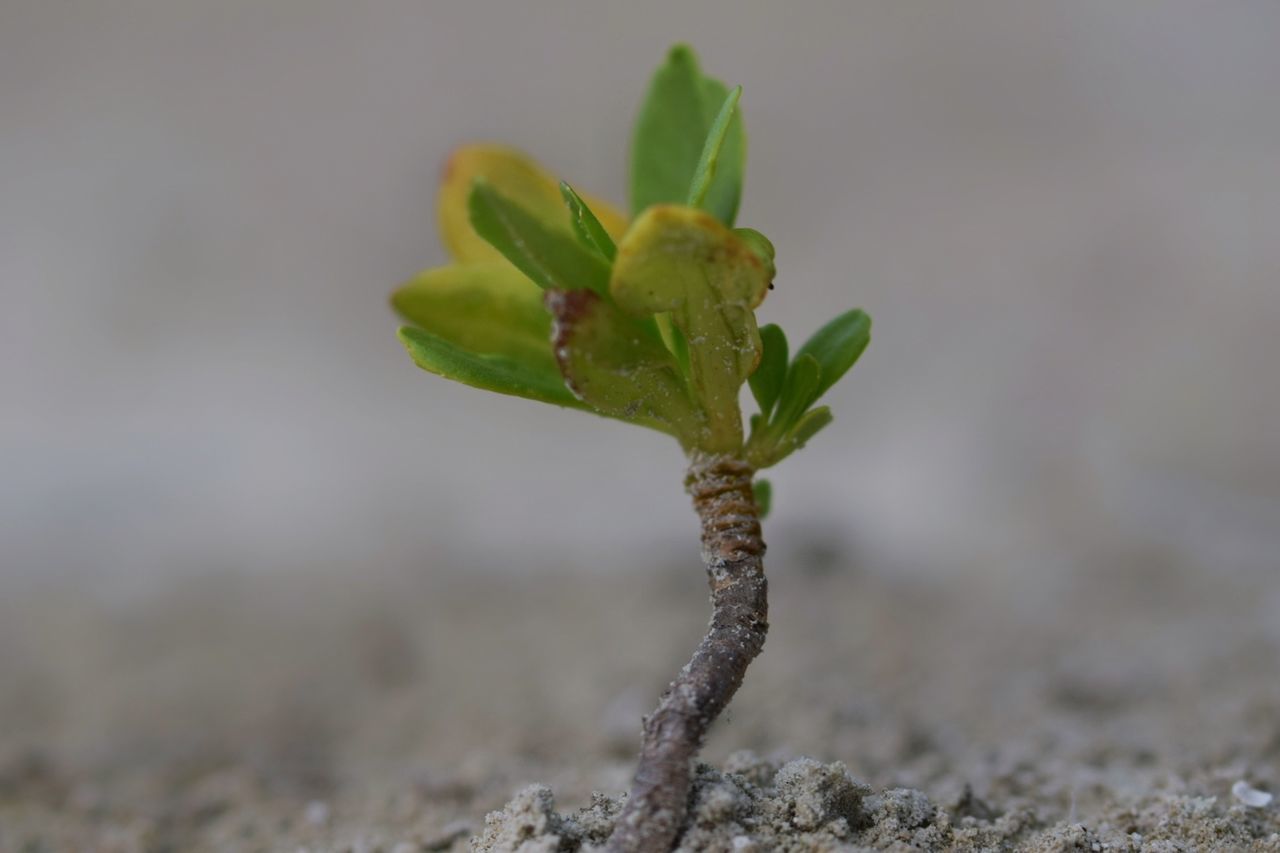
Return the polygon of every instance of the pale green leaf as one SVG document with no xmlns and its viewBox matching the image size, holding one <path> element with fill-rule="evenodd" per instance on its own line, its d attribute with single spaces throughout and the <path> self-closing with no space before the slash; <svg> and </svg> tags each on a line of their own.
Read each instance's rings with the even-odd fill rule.
<svg viewBox="0 0 1280 853">
<path fill-rule="evenodd" d="M 771 282 L 776 275 L 775 256 L 775 250 L 771 241 L 760 232 L 751 228 L 739 227 L 733 229 L 735 234 L 749 246 L 765 264 Z"/>
<path fill-rule="evenodd" d="M 635 317 L 666 313 L 687 340 L 691 386 L 708 420 L 707 450 L 730 450 L 740 444 L 742 428 L 737 399 L 740 387 L 755 368 L 760 355 L 760 341 L 753 312 L 767 291 L 768 279 L 764 264 L 746 244 L 708 213 L 685 207 L 661 204 L 643 212 L 619 245 L 609 289 L 617 305 Z"/>
<path fill-rule="evenodd" d="M 551 319 L 543 305 L 543 293 L 509 263 L 500 260 L 432 269 L 418 274 L 395 291 L 390 299 L 394 308 L 404 319 L 470 352 L 505 356 L 519 361 L 554 367 L 550 338 Z"/>
<path fill-rule="evenodd" d="M 659 428 L 678 437 L 685 446 L 690 446 L 700 432 L 701 418 L 691 399 L 671 353 L 664 346 L 653 326 L 627 316 L 611 303 L 589 291 L 552 291 L 547 293 L 547 306 L 555 319 L 554 352 L 567 383 L 577 397 L 602 414 Z"/>
</svg>

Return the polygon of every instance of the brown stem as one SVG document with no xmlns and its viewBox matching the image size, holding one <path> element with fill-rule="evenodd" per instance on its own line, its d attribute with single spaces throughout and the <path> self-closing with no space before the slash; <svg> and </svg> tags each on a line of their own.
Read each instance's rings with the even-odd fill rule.
<svg viewBox="0 0 1280 853">
<path fill-rule="evenodd" d="M 767 585 L 762 560 L 765 549 L 752 490 L 753 468 L 740 459 L 724 456 L 705 456 L 692 460 L 685 483 L 701 522 L 702 553 L 711 592 L 712 614 L 710 627 L 689 661 L 664 693 L 655 711 L 644 720 L 642 750 L 632 789 L 607 845 L 608 853 L 667 853 L 674 845 L 688 808 L 692 763 L 711 724 L 725 708 L 741 684 L 749 663 L 761 652 L 767 630 Z"/>
</svg>

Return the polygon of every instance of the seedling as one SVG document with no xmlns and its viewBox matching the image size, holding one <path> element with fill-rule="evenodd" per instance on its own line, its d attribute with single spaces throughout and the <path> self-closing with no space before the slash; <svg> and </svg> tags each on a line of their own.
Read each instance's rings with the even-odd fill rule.
<svg viewBox="0 0 1280 853">
<path fill-rule="evenodd" d="M 710 725 L 731 699 L 766 638 L 767 602 L 760 520 L 769 509 L 770 487 L 755 474 L 786 459 L 832 421 L 830 409 L 815 404 L 851 367 L 869 343 L 870 319 L 859 309 L 839 315 L 790 356 L 786 336 L 776 324 L 758 328 L 755 314 L 775 278 L 774 247 L 762 233 L 734 226 L 743 184 L 745 141 L 737 89 L 703 74 L 691 49 L 677 45 L 655 71 L 631 140 L 631 217 L 555 178 L 519 152 L 495 145 L 470 145 L 455 151 L 445 170 L 438 208 L 440 231 L 454 264 L 420 273 L 394 293 L 391 304 L 409 323 L 398 335 L 419 368 L 475 387 L 593 413 L 662 431 L 674 437 L 688 458 L 685 484 L 700 520 L 702 552 L 711 592 L 712 618 L 708 632 L 643 725 L 642 748 L 634 784 L 608 844 L 611 851 L 667 851 L 673 846 L 686 810 L 693 760 Z M 745 430 L 739 400 L 746 383 L 758 407 Z"/>
</svg>

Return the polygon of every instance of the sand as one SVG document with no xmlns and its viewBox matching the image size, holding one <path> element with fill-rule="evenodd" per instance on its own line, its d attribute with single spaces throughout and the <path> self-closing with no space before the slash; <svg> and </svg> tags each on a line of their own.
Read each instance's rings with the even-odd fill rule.
<svg viewBox="0 0 1280 853">
<path fill-rule="evenodd" d="M 627 783 L 642 714 L 706 625 L 705 598 L 695 563 L 604 574 L 540 568 L 521 578 L 408 565 L 354 572 L 338 567 L 261 576 L 222 571 L 160 582 L 127 597 L 68 587 L 15 589 L 0 605 L 0 851 L 494 851 L 589 850 L 603 840 Z M 800 552 L 773 556 L 771 637 L 744 688 L 708 743 L 683 850 L 1280 850 L 1280 715 L 1280 595 L 1271 576 L 1214 573 L 1145 551 L 1030 577 L 956 570 L 954 578 L 863 570 L 855 554 Z"/>
<path fill-rule="evenodd" d="M 697 778 L 689 824 L 680 841 L 678 851 L 756 851 L 969 850 L 1059 850 L 1170 851 L 1192 849 L 1280 849 L 1276 815 L 1246 805 L 1247 795 L 1224 805 L 1215 798 L 1165 794 L 1146 798 L 1141 804 L 1103 809 L 1091 823 L 1069 820 L 1045 827 L 1031 807 L 1000 814 L 967 790 L 957 802 L 941 807 L 917 789 L 899 788 L 876 792 L 852 776 L 843 763 L 822 764 L 812 759 L 796 759 L 780 767 L 746 752 L 731 756 L 723 773 L 703 764 Z M 500 811 L 491 813 L 473 849 L 484 851 L 522 851 L 526 853 L 602 849 L 620 807 L 619 799 L 597 794 L 589 805 L 569 815 L 556 814 L 552 790 L 535 784 L 524 789 Z"/>
</svg>

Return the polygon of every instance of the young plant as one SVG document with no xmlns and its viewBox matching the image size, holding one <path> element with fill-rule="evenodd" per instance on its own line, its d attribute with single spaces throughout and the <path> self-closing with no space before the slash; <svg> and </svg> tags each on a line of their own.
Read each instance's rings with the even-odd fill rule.
<svg viewBox="0 0 1280 853">
<path fill-rule="evenodd" d="M 702 553 L 712 595 L 710 629 L 643 725 L 642 750 L 632 789 L 609 842 L 612 851 L 666 851 L 672 847 L 686 812 L 692 762 L 711 723 L 727 705 L 766 639 L 767 605 L 760 520 L 768 511 L 770 488 L 756 473 L 787 458 L 833 420 L 828 407 L 814 405 L 852 366 L 869 342 L 870 320 L 860 309 L 839 315 L 790 356 L 786 336 L 776 324 L 758 328 L 755 314 L 775 278 L 774 247 L 760 232 L 734 226 L 743 182 L 745 139 L 738 103 L 741 93 L 702 73 L 690 48 L 677 45 L 654 75 L 634 129 L 630 169 L 631 220 L 608 204 L 557 180 L 519 152 L 495 145 L 470 145 L 455 151 L 445 169 L 438 207 L 440 231 L 455 264 L 421 273 L 393 293 L 392 306 L 411 324 L 399 330 L 400 339 L 419 368 L 482 389 L 586 411 L 666 432 L 678 441 L 688 460 L 685 484 L 701 523 Z M 739 401 L 745 382 L 759 407 L 745 431 Z"/>
</svg>

